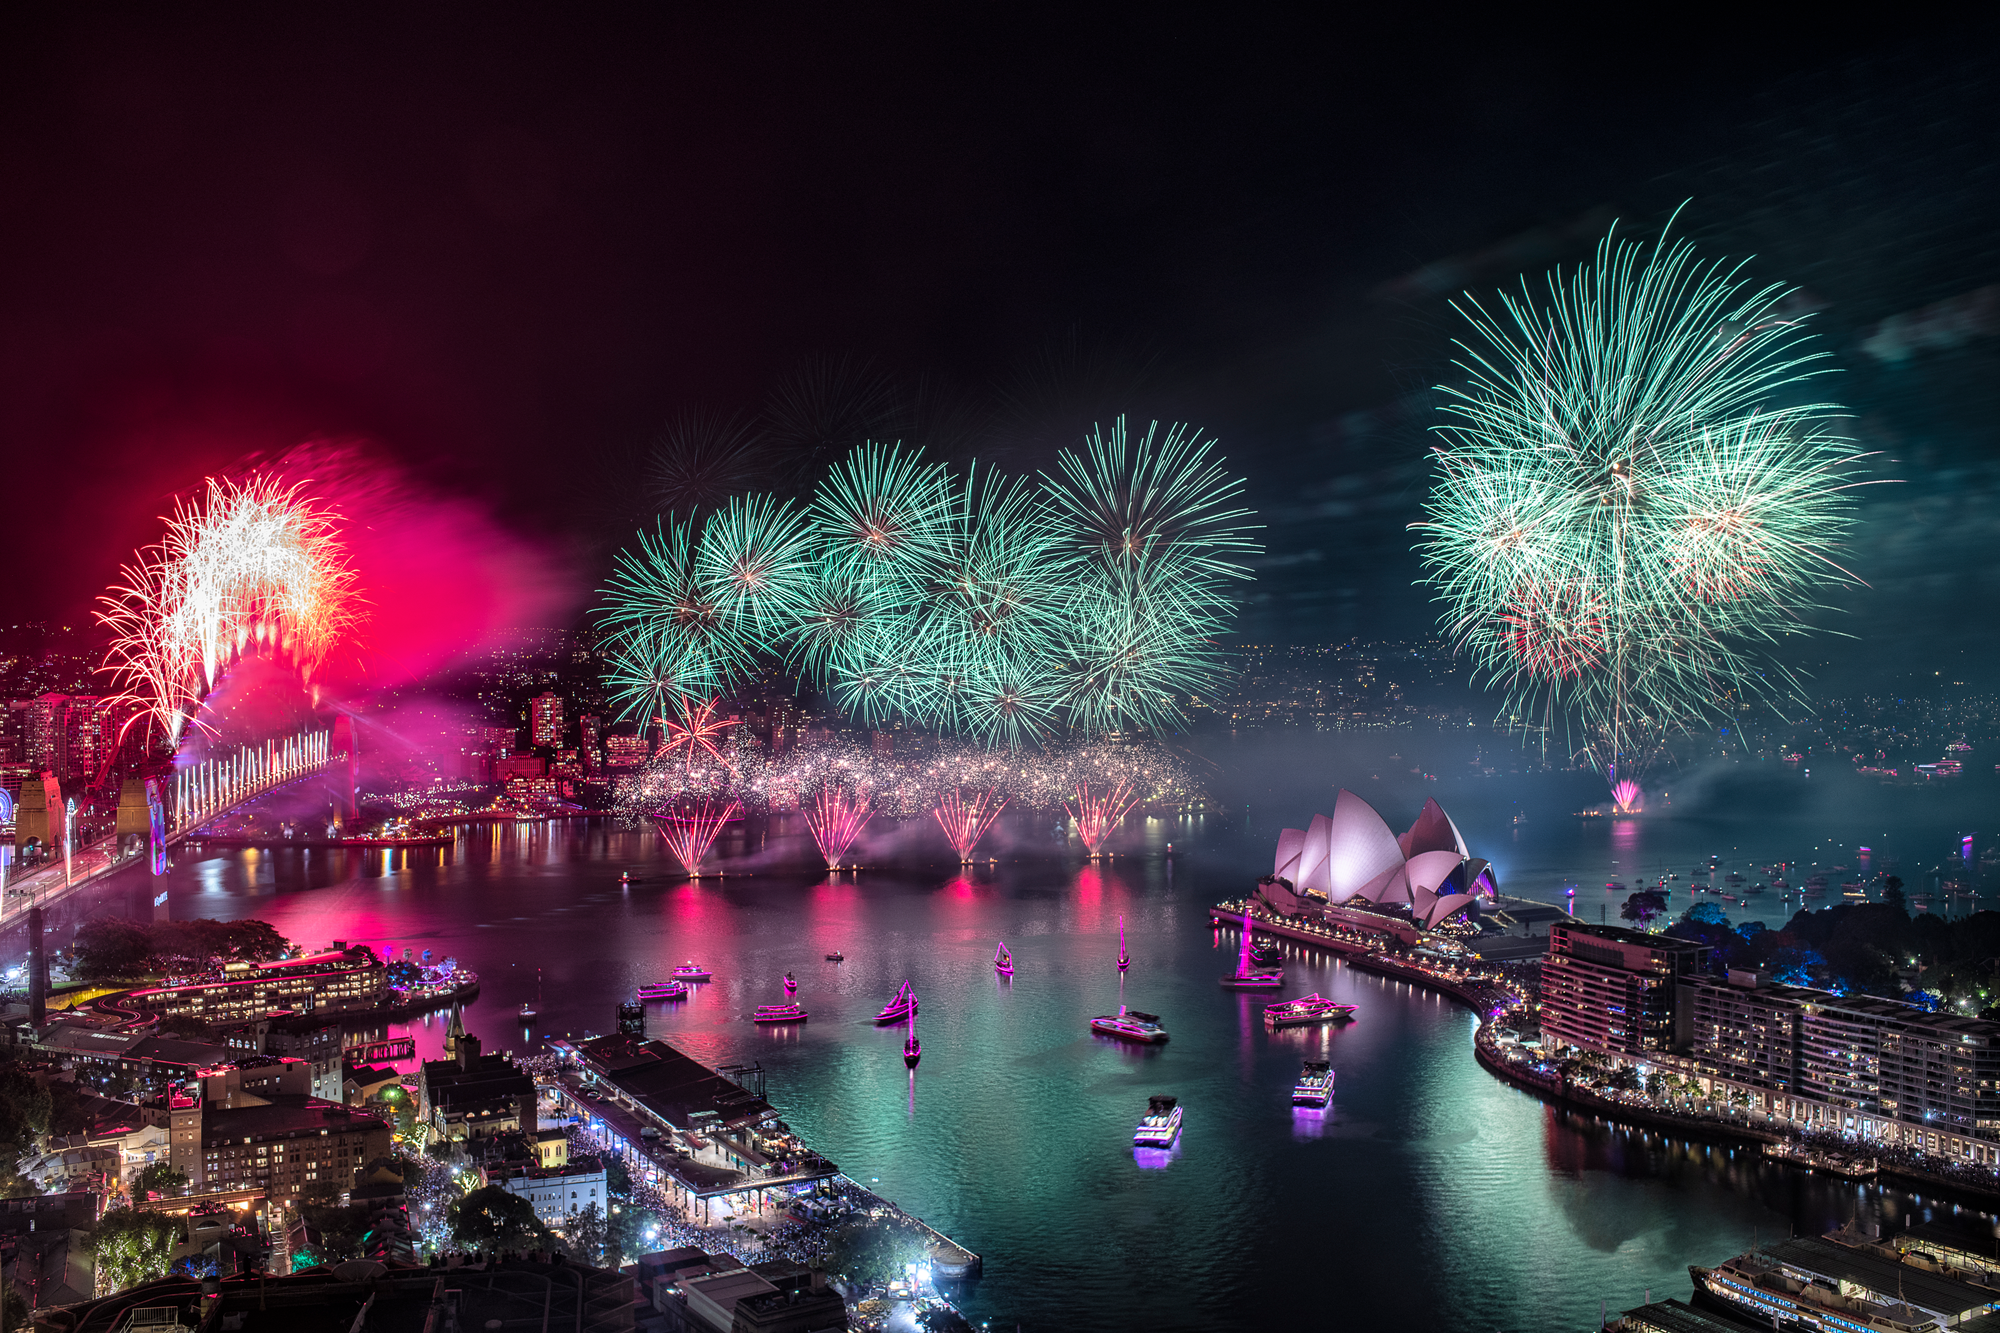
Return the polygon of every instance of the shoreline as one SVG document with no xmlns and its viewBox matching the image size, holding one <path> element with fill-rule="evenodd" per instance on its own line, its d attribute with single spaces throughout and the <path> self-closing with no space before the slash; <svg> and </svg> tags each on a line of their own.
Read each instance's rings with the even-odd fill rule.
<svg viewBox="0 0 2000 1333">
<path fill-rule="evenodd" d="M 1483 987 L 1468 987 L 1387 956 L 1371 946 L 1272 919 L 1252 911 L 1254 930 L 1332 952 L 1350 965 L 1438 992 L 1465 1005 L 1480 1020 L 1473 1041 L 1474 1057 L 1489 1075 L 1566 1113 L 1584 1115 L 1633 1128 L 1735 1147 L 1757 1146 L 1761 1157 L 1763 1144 L 1800 1141 L 1790 1135 L 1749 1125 L 1635 1106 L 1570 1083 L 1559 1075 L 1544 1075 L 1515 1066 L 1497 1053 L 1493 1033 L 1499 1011 Z M 1904 1165 L 1881 1162 L 1876 1180 L 1893 1179 L 1925 1192 L 1945 1195 L 1982 1206 L 2000 1205 L 2000 1180 L 1990 1187 L 1927 1172 Z M 1242 910 L 1227 911 L 1219 904 L 1208 909 L 1212 925 L 1242 925 Z M 1763 1158 L 1809 1174 L 1812 1168 L 1780 1158 Z"/>
</svg>

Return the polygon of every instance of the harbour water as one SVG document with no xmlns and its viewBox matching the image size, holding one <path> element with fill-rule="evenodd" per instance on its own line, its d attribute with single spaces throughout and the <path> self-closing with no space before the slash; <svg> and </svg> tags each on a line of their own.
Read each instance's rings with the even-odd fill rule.
<svg viewBox="0 0 2000 1333">
<path fill-rule="evenodd" d="M 475 827 L 445 852 L 188 849 L 160 883 L 137 873 L 114 881 L 53 923 L 56 944 L 84 912 L 269 920 L 295 941 L 339 939 L 453 955 L 484 979 L 465 1021 L 490 1047 L 525 1050 L 545 1035 L 610 1029 L 616 1002 L 693 956 L 717 978 L 683 1005 L 650 1006 L 650 1031 L 711 1064 L 757 1060 L 786 1119 L 847 1172 L 984 1256 L 985 1271 L 963 1302 L 976 1327 L 1247 1329 L 1289 1311 L 1322 1326 L 1586 1330 L 1600 1310 L 1688 1292 L 1687 1263 L 1716 1261 L 1763 1237 L 1953 1212 L 1952 1205 L 1786 1170 L 1732 1150 L 1667 1140 L 1561 1115 L 1486 1075 L 1471 1059 L 1472 1015 L 1446 1000 L 1315 956 L 1288 958 L 1286 996 L 1318 991 L 1360 1009 L 1342 1030 L 1263 1031 L 1259 998 L 1219 990 L 1235 949 L 1208 928 L 1205 909 L 1268 867 L 1270 834 L 1332 805 L 1333 782 L 1304 791 L 1240 789 L 1229 819 L 1134 822 L 1122 857 L 1103 866 L 1024 856 L 966 873 L 916 857 L 856 875 L 773 873 L 690 882 L 675 875 L 655 833 L 596 821 Z M 1600 889 L 1605 862 L 1647 856 L 1685 860 L 1703 850 L 1770 860 L 1845 834 L 1837 809 L 1774 803 L 1771 817 L 1690 800 L 1635 826 L 1566 818 L 1590 786 L 1569 775 L 1427 784 L 1418 776 L 1368 793 L 1400 828 L 1427 792 L 1439 792 L 1474 848 L 1502 865 L 1504 887 L 1545 898 L 1565 877 Z M 1163 1165 L 1136 1161 L 1130 1134 L 1152 1093 L 1175 1094 L 1188 1111 L 1183 1142 Z M 1946 847 L 1962 811 L 1934 806 L 1868 810 L 1913 861 L 1918 847 Z M 1086 1020 L 1123 1002 L 1162 1015 L 1173 1039 L 1163 1048 L 1133 1049 L 1090 1036 Z M 906 977 L 921 997 L 922 1066 L 904 1070 L 900 1028 L 875 1028 L 871 1016 Z M 1335 1105 L 1322 1116 L 1292 1111 L 1288 1091 L 1306 1057 L 1330 1058 L 1337 1072 Z M 779 1002 L 783 972 L 795 972 L 808 1024 L 768 1030 L 747 1021 L 755 1005 Z M 541 969 L 541 1016 L 527 1029 L 514 1016 Z M 1003 938 L 1016 956 L 1012 983 L 996 979 L 990 959 Z M 420 1056 L 438 1053 L 444 1023 L 414 1024 Z M 1122 982 L 1114 964 L 1122 915 L 1134 962 Z M 1384 766 L 1358 763 L 1355 787 Z"/>
</svg>

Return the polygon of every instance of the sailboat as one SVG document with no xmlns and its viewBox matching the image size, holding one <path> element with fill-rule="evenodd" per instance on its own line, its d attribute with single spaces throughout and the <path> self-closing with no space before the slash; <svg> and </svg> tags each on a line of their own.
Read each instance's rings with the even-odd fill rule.
<svg viewBox="0 0 2000 1333">
<path fill-rule="evenodd" d="M 1250 956 L 1252 937 L 1251 917 L 1247 906 L 1243 915 L 1241 949 L 1236 974 L 1221 979 L 1221 986 L 1237 991 L 1255 990 L 1275 990 L 1283 985 L 1284 978 L 1282 968 L 1253 968 Z"/>
<path fill-rule="evenodd" d="M 911 1010 L 903 1056 L 906 1066 L 913 1070 L 919 1063 L 921 1056 L 921 1046 L 915 1031 L 916 1009 L 913 994 Z"/>
<path fill-rule="evenodd" d="M 1120 947 L 1117 962 L 1117 968 L 1123 974 L 1129 967 L 1131 960 L 1126 944 L 1122 914 L 1119 919 L 1119 927 Z"/>
<path fill-rule="evenodd" d="M 1000 976 L 1011 978 L 1014 973 L 1014 969 L 1012 956 L 1003 941 L 998 943 L 993 965 Z"/>
<path fill-rule="evenodd" d="M 523 1002 L 519 1008 L 519 1017 L 523 1019 L 531 1019 L 538 1016 L 542 993 L 542 976 L 541 969 L 537 969 L 537 990 L 535 1000 L 531 1002 Z"/>
<path fill-rule="evenodd" d="M 914 1016 L 917 1008 L 917 1000 L 910 982 L 906 980 L 874 1020 L 877 1024 L 885 1024 Z"/>
</svg>

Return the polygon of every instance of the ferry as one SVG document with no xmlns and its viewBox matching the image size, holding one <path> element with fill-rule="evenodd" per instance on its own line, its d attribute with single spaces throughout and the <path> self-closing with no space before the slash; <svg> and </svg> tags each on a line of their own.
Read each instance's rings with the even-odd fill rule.
<svg viewBox="0 0 2000 1333">
<path fill-rule="evenodd" d="M 906 980 L 891 999 L 876 1016 L 874 1020 L 877 1024 L 883 1024 L 902 1021 L 915 1015 L 918 1007 L 917 1000 L 910 982 Z"/>
<path fill-rule="evenodd" d="M 1292 1103 L 1295 1107 L 1324 1108 L 1328 1106 L 1333 1092 L 1334 1073 L 1328 1060 L 1306 1060 L 1303 1064 L 1301 1075 L 1292 1092 Z"/>
<path fill-rule="evenodd" d="M 1148 1111 L 1135 1129 L 1133 1143 L 1135 1147 L 1166 1149 L 1174 1146 L 1183 1125 L 1183 1109 L 1177 1105 L 1177 1099 L 1171 1096 L 1155 1095 L 1150 1098 Z"/>
<path fill-rule="evenodd" d="M 1865 896 L 1864 886 L 1858 882 L 1849 881 L 1842 884 L 1842 894 L 1844 898 L 1852 900 L 1862 900 Z"/>
<path fill-rule="evenodd" d="M 807 1021 L 808 1012 L 795 1003 L 788 1002 L 783 1004 L 759 1006 L 753 1015 L 753 1022 L 761 1024 L 780 1024 Z"/>
<path fill-rule="evenodd" d="M 1314 1025 L 1352 1020 L 1356 1012 L 1356 1006 L 1349 1004 L 1338 1004 L 1315 993 L 1307 997 L 1266 1005 L 1264 1012 L 1266 1024 L 1273 1028 Z"/>
<path fill-rule="evenodd" d="M 641 1002 L 681 1000 L 687 998 L 690 989 L 684 984 L 676 980 L 664 983 L 651 983 L 639 985 L 636 994 Z"/>
<path fill-rule="evenodd" d="M 712 973 L 691 960 L 674 968 L 672 975 L 674 979 L 684 982 L 706 982 L 712 979 Z"/>
<path fill-rule="evenodd" d="M 996 971 L 1000 976 L 1011 978 L 1014 973 L 1014 968 L 1012 956 L 1003 941 L 998 943 L 993 964 Z"/>
<path fill-rule="evenodd" d="M 1891 1305 L 1842 1294 L 1830 1285 L 1800 1280 L 1774 1260 L 1753 1250 L 1711 1268 L 1691 1264 L 1689 1270 L 1696 1287 L 1735 1312 L 1746 1314 L 1759 1325 L 1785 1319 L 1788 1327 L 1840 1333 L 1943 1333 L 1935 1319 L 1906 1303 Z"/>
<path fill-rule="evenodd" d="M 1144 1044 L 1155 1044 L 1167 1042 L 1169 1035 L 1161 1025 L 1159 1016 L 1130 1009 L 1122 1004 L 1117 1014 L 1094 1017 L 1090 1022 L 1092 1033 Z"/>
</svg>

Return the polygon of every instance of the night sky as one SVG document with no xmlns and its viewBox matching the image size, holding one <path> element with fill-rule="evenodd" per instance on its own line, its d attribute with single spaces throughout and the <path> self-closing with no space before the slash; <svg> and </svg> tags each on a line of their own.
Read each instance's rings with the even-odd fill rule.
<svg viewBox="0 0 2000 1333">
<path fill-rule="evenodd" d="M 1034 469 L 1100 417 L 1190 418 L 1219 435 L 1270 527 L 1245 636 L 1301 642 L 1426 630 L 1404 530 L 1423 492 L 1430 387 L 1451 376 L 1452 294 L 1583 258 L 1611 220 L 1649 235 L 1686 199 L 1678 227 L 1712 252 L 1755 256 L 1753 276 L 1804 284 L 1846 373 L 1838 391 L 1900 485 L 1870 499 L 1854 562 L 1871 584 L 1845 618 L 1873 655 L 1941 642 L 1976 659 L 1995 631 L 1963 610 L 2000 592 L 1976 550 L 2000 538 L 2000 339 L 1991 328 L 1890 364 L 1863 349 L 1881 319 L 2000 282 L 1993 31 L 1702 29 L 1569 31 L 1265 19 L 1225 27 L 1139 8 L 1026 19 L 1017 11 L 817 10 L 697 28 L 636 7 L 215 8 L 16 9 L 0 28 L 1 440 L 6 459 L 10 618 L 78 617 L 175 493 L 247 457 L 315 438 L 359 441 L 384 468 L 485 505 L 576 587 L 575 607 L 632 513 L 621 469 L 665 423 L 692 412 L 753 415 L 801 384 L 893 397 L 909 436 L 943 453 Z"/>
</svg>

